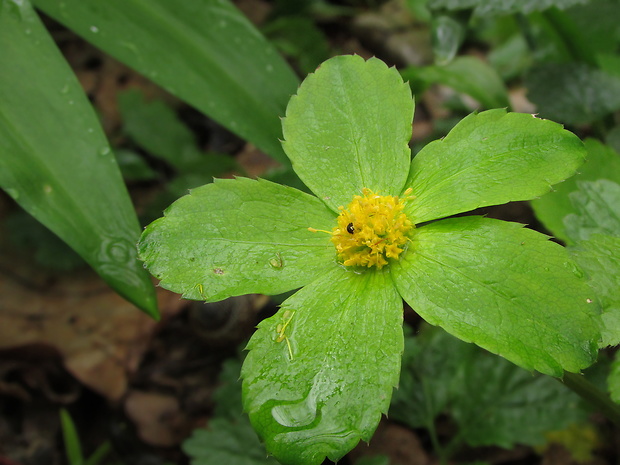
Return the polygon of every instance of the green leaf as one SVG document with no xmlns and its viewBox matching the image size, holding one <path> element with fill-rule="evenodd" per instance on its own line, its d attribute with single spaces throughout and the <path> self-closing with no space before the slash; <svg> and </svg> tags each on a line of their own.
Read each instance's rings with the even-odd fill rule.
<svg viewBox="0 0 620 465">
<path fill-rule="evenodd" d="M 136 90 L 129 90 L 118 95 L 118 102 L 123 122 L 123 130 L 135 142 L 149 153 L 166 161 L 172 166 L 180 170 L 200 159 L 200 153 L 196 147 L 196 141 L 194 135 L 179 119 L 173 110 L 161 100 L 146 102 L 142 93 Z"/>
<path fill-rule="evenodd" d="M 486 57 L 492 68 L 497 71 L 502 82 L 514 81 L 520 78 L 531 65 L 532 59 L 532 55 L 528 47 L 527 42 L 520 32 L 514 34 L 501 43 L 496 44 Z"/>
<path fill-rule="evenodd" d="M 215 404 L 213 416 L 210 420 L 208 429 L 200 428 L 193 431 L 192 436 L 185 440 L 182 445 L 183 451 L 190 457 L 192 465 L 219 465 L 223 464 L 238 465 L 274 465 L 278 464 L 277 460 L 268 457 L 264 447 L 259 440 L 251 425 L 248 417 L 242 411 L 242 398 L 240 377 L 241 361 L 236 358 L 231 358 L 224 362 L 218 381 L 219 386 L 213 393 L 213 400 Z"/>
<path fill-rule="evenodd" d="M 152 274 L 161 280 L 161 286 L 194 300 L 217 301 L 230 296 L 252 293 L 277 294 L 301 287 L 337 265 L 335 258 L 335 250 L 328 234 L 308 232 L 308 227 L 330 231 L 334 225 L 335 215 L 317 198 L 294 189 L 266 181 L 238 178 L 234 180 L 216 179 L 214 183 L 200 187 L 175 202 L 164 212 L 165 216 L 150 224 L 144 232 L 139 244 L 140 256 Z"/>
<path fill-rule="evenodd" d="M 620 25 L 617 19 L 620 17 L 620 4 L 615 0 L 598 0 L 588 2 L 570 9 L 566 13 L 581 32 L 582 37 L 586 40 L 591 49 L 595 51 L 598 59 L 600 53 L 607 53 L 617 56 L 617 47 L 620 40 Z"/>
<path fill-rule="evenodd" d="M 129 149 L 116 149 L 114 153 L 116 157 L 117 163 L 125 180 L 132 181 L 154 180 L 157 176 L 156 172 L 150 167 L 141 155 Z"/>
<path fill-rule="evenodd" d="M 262 28 L 262 32 L 269 38 L 272 43 L 287 56 L 293 58 L 298 65 L 299 70 L 305 75 L 314 71 L 321 62 L 330 57 L 330 46 L 324 34 L 311 17 L 297 16 L 288 16 L 286 17 L 279 17 Z"/>
<path fill-rule="evenodd" d="M 610 394 L 611 398 L 615 403 L 620 404 L 620 352 L 616 352 L 613 360 L 611 366 L 610 372 L 607 379 L 608 387 Z"/>
<path fill-rule="evenodd" d="M 620 237 L 614 237 L 597 234 L 592 234 L 588 240 L 578 242 L 576 247 L 569 247 L 569 253 L 590 278 L 589 284 L 600 302 L 603 310 L 602 317 L 603 323 L 601 347 L 620 344 L 620 256 L 618 252 L 620 248 Z"/>
<path fill-rule="evenodd" d="M 455 391 L 452 404 L 452 414 L 464 441 L 471 446 L 498 446 L 509 450 L 518 444 L 535 446 L 545 442 L 545 435 L 548 431 L 566 428 L 572 424 L 585 422 L 588 414 L 579 397 L 556 380 L 547 376 L 528 372 L 502 359 L 481 351 L 476 351 L 474 355 L 462 369 L 459 381 L 453 383 L 452 387 Z"/>
<path fill-rule="evenodd" d="M 474 343 L 524 368 L 559 377 L 565 371 L 577 372 L 594 361 L 600 336 L 598 309 L 593 301 L 593 293 L 582 278 L 583 274 L 570 259 L 564 248 L 552 242 L 545 236 L 516 224 L 479 217 L 462 217 L 435 222 L 415 230 L 407 255 L 392 265 L 392 274 L 400 294 L 427 322 L 440 326 L 462 340 Z"/>
<path fill-rule="evenodd" d="M 557 237 L 570 243 L 570 239 L 566 233 L 563 222 L 564 217 L 572 213 L 576 214 L 577 210 L 569 198 L 569 193 L 578 190 L 577 182 L 590 181 L 605 179 L 620 183 L 620 156 L 611 148 L 594 139 L 588 139 L 584 141 L 587 152 L 586 162 L 579 168 L 579 172 L 573 177 L 562 183 L 555 186 L 553 191 L 531 203 L 537 218 Z"/>
<path fill-rule="evenodd" d="M 382 61 L 372 58 L 367 61 L 358 56 L 337 56 L 323 63 L 314 74 L 309 75 L 301 85 L 296 96 L 291 97 L 283 124 L 284 141 L 283 146 L 301 180 L 320 198 L 335 211 L 341 206 L 349 204 L 353 196 L 365 187 L 384 195 L 400 193 L 405 180 L 410 159 L 408 142 L 411 137 L 411 124 L 413 116 L 413 103 L 409 87 L 403 83 L 397 70 L 386 66 Z"/>
<path fill-rule="evenodd" d="M 248 140 L 281 162 L 288 163 L 278 141 L 281 136 L 279 116 L 283 115 L 288 99 L 295 91 L 298 81 L 291 69 L 268 42 L 229 0 L 176 2 L 172 3 L 166 0 L 108 0 L 104 2 L 97 0 L 35 0 L 35 5 L 49 15 L 117 59 L 138 71 L 176 96 L 195 107 L 241 137 Z"/>
<path fill-rule="evenodd" d="M 119 95 L 119 106 L 123 120 L 123 129 L 131 138 L 134 142 L 151 154 L 168 162 L 176 171 L 177 176 L 165 186 L 173 194 L 175 199 L 186 194 L 188 190 L 211 182 L 214 177 L 220 176 L 227 171 L 232 171 L 237 167 L 232 157 L 220 154 L 201 152 L 197 145 L 194 134 L 189 130 L 172 109 L 161 100 L 146 102 L 143 95 L 137 91 L 128 91 Z"/>
<path fill-rule="evenodd" d="M 108 455 L 112 449 L 112 445 L 110 441 L 106 441 L 98 446 L 96 450 L 85 460 L 84 465 L 98 465 L 103 462 L 103 461 Z"/>
<path fill-rule="evenodd" d="M 433 18 L 427 6 L 427 0 L 405 0 L 405 6 L 411 13 L 415 19 L 425 23 L 430 21 Z"/>
<path fill-rule="evenodd" d="M 593 234 L 601 234 L 620 237 L 620 184 L 604 179 L 591 182 L 582 181 L 578 182 L 578 190 L 569 194 L 570 199 L 577 211 L 566 216 L 564 222 L 567 234 L 574 240 L 587 239 Z"/>
<path fill-rule="evenodd" d="M 528 97 L 538 108 L 541 116 L 568 124 L 578 124 L 589 123 L 602 118 L 608 114 L 620 109 L 620 78 L 608 74 L 585 64 L 574 63 L 542 63 L 532 68 L 526 77 L 525 85 L 528 90 Z"/>
<path fill-rule="evenodd" d="M 510 107 L 507 91 L 501 79 L 495 70 L 483 61 L 474 57 L 459 57 L 444 66 L 431 66 L 420 68 L 408 68 L 402 72 L 403 78 L 407 80 L 411 79 L 422 80 L 428 84 L 443 84 L 474 98 L 485 108 Z"/>
<path fill-rule="evenodd" d="M 449 10 L 453 10 L 474 8 L 474 14 L 479 16 L 498 15 L 506 15 L 516 13 L 522 13 L 526 14 L 535 11 L 539 11 L 554 7 L 561 9 L 565 9 L 575 5 L 585 3 L 586 0 L 429 0 L 428 7 L 432 9 L 437 9 L 444 8 Z"/>
<path fill-rule="evenodd" d="M 0 4 L 0 48 L 2 52 L 2 72 L 0 76 L 0 185 L 26 210 L 66 242 L 90 264 L 108 284 L 124 297 L 153 316 L 157 315 L 154 288 L 148 275 L 136 259 L 135 243 L 139 235 L 139 224 L 116 162 L 94 112 L 79 83 L 27 1 L 3 0 Z"/>
<path fill-rule="evenodd" d="M 404 423 L 413 428 L 432 428 L 437 416 L 449 410 L 452 398 L 458 394 L 458 388 L 453 387 L 455 376 L 459 370 L 473 354 L 477 348 L 472 344 L 467 344 L 439 329 L 424 325 L 415 337 L 406 337 L 405 341 L 401 372 L 398 390 L 394 391 L 389 413 L 390 418 Z"/>
<path fill-rule="evenodd" d="M 510 113 L 497 109 L 469 115 L 456 125 L 444 139 L 429 143 L 413 159 L 406 187 L 411 187 L 416 198 L 407 203 L 406 213 L 415 224 L 467 211 L 480 207 L 505 203 L 511 201 L 532 199 L 549 191 L 550 186 L 571 176 L 583 161 L 585 154 L 582 142 L 573 134 L 562 129 L 561 125 L 524 114 Z"/>
<path fill-rule="evenodd" d="M 67 459 L 70 465 L 83 465 L 84 461 L 80 440 L 76 427 L 70 415 L 67 410 L 61 408 L 60 412 L 61 428 L 62 428 L 63 438 Z"/>
<path fill-rule="evenodd" d="M 383 413 L 387 411 L 393 387 L 397 384 L 403 343 L 402 322 L 402 303 L 387 272 L 369 272 L 358 274 L 336 267 L 286 300 L 277 314 L 260 323 L 248 346 L 249 352 L 242 369 L 244 405 L 252 423 L 265 442 L 267 450 L 285 464 L 318 465 L 327 457 L 336 462 L 361 440 L 369 441 Z"/>
<path fill-rule="evenodd" d="M 5 221 L 7 236 L 11 240 L 11 245 L 19 248 L 21 253 L 34 255 L 37 264 L 50 270 L 60 270 L 67 271 L 86 266 L 84 260 L 56 235 L 26 212 L 21 209 L 8 215 Z"/>
<path fill-rule="evenodd" d="M 279 465 L 276 460 L 267 457 L 264 448 L 258 439 L 249 422 L 230 418 L 214 418 L 209 421 L 209 429 L 195 429 L 191 437 L 183 442 L 182 449 L 191 458 L 191 465 Z"/>
<path fill-rule="evenodd" d="M 218 386 L 213 392 L 212 398 L 215 404 L 213 415 L 219 417 L 239 418 L 243 417 L 242 404 L 242 397 L 240 377 L 241 367 L 241 361 L 236 358 L 231 358 L 224 361 L 218 380 Z"/>
<path fill-rule="evenodd" d="M 439 415 L 450 415 L 457 425 L 460 433 L 453 435 L 471 446 L 494 445 L 510 449 L 516 443 L 534 445 L 544 441 L 546 431 L 562 429 L 573 423 L 584 421 L 586 414 L 576 395 L 552 378 L 542 375 L 534 375 L 498 357 L 489 354 L 473 345 L 462 342 L 438 328 L 423 326 L 418 337 L 405 339 L 405 351 L 399 389 L 395 392 L 390 410 L 390 418 L 399 420 L 414 428 L 432 426 Z"/>
</svg>

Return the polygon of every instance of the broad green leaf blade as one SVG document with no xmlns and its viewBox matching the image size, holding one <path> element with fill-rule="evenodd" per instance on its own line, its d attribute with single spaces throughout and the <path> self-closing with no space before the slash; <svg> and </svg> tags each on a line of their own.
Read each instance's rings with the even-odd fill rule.
<svg viewBox="0 0 620 465">
<path fill-rule="evenodd" d="M 602 118 L 606 115 L 620 109 L 620 77 L 613 76 L 585 64 L 573 63 L 542 63 L 531 69 L 526 78 L 525 84 L 528 91 L 528 97 L 538 108 L 541 116 L 568 124 L 578 124 L 589 123 Z"/>
<path fill-rule="evenodd" d="M 616 403 L 620 405 L 620 353 L 616 351 L 614 358 L 612 362 L 610 372 L 607 381 L 611 399 Z"/>
<path fill-rule="evenodd" d="M 144 95 L 135 89 L 118 94 L 118 104 L 123 122 L 123 130 L 136 143 L 151 154 L 165 160 L 178 170 L 182 170 L 200 159 L 200 155 L 194 135 L 179 119 L 175 112 L 161 100 L 145 101 Z"/>
<path fill-rule="evenodd" d="M 222 417 L 234 419 L 243 418 L 249 423 L 249 419 L 245 416 L 242 407 L 242 398 L 240 374 L 242 364 L 241 360 L 234 358 L 229 358 L 223 362 L 220 373 L 218 377 L 218 387 L 213 391 L 212 400 L 215 405 L 213 412 L 213 417 Z"/>
<path fill-rule="evenodd" d="M 506 15 L 516 13 L 529 13 L 535 11 L 541 11 L 553 7 L 561 9 L 565 9 L 575 5 L 586 3 L 586 0 L 429 0 L 428 7 L 434 9 L 446 9 L 453 10 L 474 8 L 474 13 L 479 16 L 496 15 Z"/>
<path fill-rule="evenodd" d="M 277 314 L 261 323 L 248 345 L 249 352 L 242 369 L 244 405 L 253 425 L 265 442 L 267 450 L 283 463 L 294 465 L 319 465 L 326 457 L 336 462 L 361 440 L 369 441 L 383 413 L 387 411 L 393 387 L 397 385 L 403 346 L 402 317 L 402 300 L 397 293 L 387 272 L 352 273 L 339 267 L 332 270 L 285 301 Z"/>
<path fill-rule="evenodd" d="M 620 253 L 620 237 L 614 237 L 597 234 L 593 234 L 588 240 L 578 242 L 576 247 L 572 247 L 568 249 L 572 257 L 586 273 L 590 279 L 589 283 L 602 306 L 603 312 L 601 316 L 603 323 L 601 347 L 612 346 L 620 344 Z"/>
<path fill-rule="evenodd" d="M 408 142 L 411 137 L 411 124 L 413 117 L 413 102 L 409 88 L 402 80 L 397 70 L 386 66 L 382 61 L 372 58 L 367 61 L 358 56 L 337 56 L 323 63 L 314 74 L 309 75 L 299 88 L 297 95 L 291 98 L 283 124 L 284 141 L 283 146 L 301 180 L 320 198 L 336 212 L 338 207 L 348 205 L 353 197 L 365 187 L 384 195 L 399 195 L 405 180 L 410 159 Z"/>
<path fill-rule="evenodd" d="M 569 214 L 578 212 L 569 197 L 570 193 L 578 189 L 577 182 L 584 181 L 594 181 L 600 179 L 607 179 L 620 184 L 620 156 L 611 148 L 594 139 L 586 139 L 584 142 L 587 152 L 586 162 L 580 168 L 575 176 L 562 183 L 555 186 L 553 191 L 536 200 L 531 203 L 537 218 L 557 237 L 570 243 L 570 239 L 566 233 L 563 220 Z"/>
<path fill-rule="evenodd" d="M 513 223 L 479 217 L 462 217 L 435 222 L 415 230 L 407 255 L 392 265 L 392 274 L 400 294 L 428 323 L 440 326 L 462 340 L 474 343 L 524 368 L 560 377 L 564 371 L 577 372 L 594 361 L 600 336 L 599 329 L 600 320 L 592 291 L 582 278 L 583 274 L 570 259 L 564 248 L 548 240 L 546 236 Z"/>
<path fill-rule="evenodd" d="M 390 419 L 399 421 L 413 428 L 427 428 L 435 422 L 436 417 L 449 411 L 452 398 L 458 393 L 460 386 L 454 387 L 455 376 L 472 356 L 476 350 L 476 346 L 472 344 L 467 344 L 449 335 L 445 331 L 424 324 L 414 337 L 405 337 L 404 349 L 399 387 L 394 393 L 390 407 L 389 415 Z"/>
<path fill-rule="evenodd" d="M 510 449 L 518 444 L 534 446 L 544 444 L 548 431 L 557 431 L 587 420 L 588 412 L 576 394 L 551 377 L 526 371 L 507 361 L 479 349 L 461 369 L 459 379 L 451 385 L 454 392 L 452 414 L 465 442 L 472 447 L 495 446 Z"/>
<path fill-rule="evenodd" d="M 0 185 L 26 210 L 66 242 L 89 263 L 110 286 L 127 299 L 153 316 L 158 315 L 154 289 L 148 275 L 136 259 L 135 244 L 140 233 L 137 219 L 114 157 L 93 110 L 76 78 L 27 1 L 3 0 L 0 4 L 0 46 L 3 70 L 0 74 Z"/>
<path fill-rule="evenodd" d="M 577 211 L 566 216 L 564 222 L 567 234 L 574 240 L 587 239 L 593 234 L 599 234 L 620 237 L 620 184 L 604 179 L 592 182 L 581 181 L 577 183 L 578 190 L 568 195 Z"/>
<path fill-rule="evenodd" d="M 191 437 L 184 441 L 182 447 L 183 451 L 191 458 L 191 465 L 279 465 L 274 458 L 268 458 L 263 447 L 246 418 L 236 420 L 231 418 L 214 418 L 209 421 L 209 429 L 195 429 Z"/>
<path fill-rule="evenodd" d="M 414 428 L 424 427 L 433 423 L 438 415 L 450 415 L 459 427 L 458 437 L 471 446 L 496 446 L 510 448 L 517 444 L 537 445 L 543 442 L 548 431 L 559 430 L 585 420 L 587 413 L 575 394 L 550 377 L 531 373 L 484 351 L 471 344 L 467 344 L 451 336 L 439 328 L 422 326 L 421 333 L 414 338 L 405 338 L 405 351 L 399 389 L 395 391 L 390 411 L 390 418 L 399 420 Z M 429 413 L 421 411 L 425 406 Z"/>
<path fill-rule="evenodd" d="M 583 161 L 585 154 L 582 142 L 573 134 L 562 129 L 561 125 L 525 114 L 511 113 L 498 109 L 469 115 L 456 125 L 444 139 L 429 143 L 413 159 L 406 187 L 411 187 L 416 198 L 407 203 L 406 212 L 411 220 L 418 223 L 440 218 L 486 206 L 501 204 L 511 201 L 528 200 L 548 192 L 551 186 L 571 176 Z"/>
<path fill-rule="evenodd" d="M 238 178 L 234 180 L 216 179 L 214 183 L 197 188 L 175 202 L 164 212 L 165 216 L 150 224 L 144 232 L 139 244 L 140 257 L 154 276 L 161 280 L 161 286 L 194 300 L 217 301 L 235 295 L 253 293 L 278 294 L 303 286 L 337 265 L 334 247 L 327 233 L 308 231 L 308 227 L 330 231 L 335 223 L 335 215 L 317 198 L 292 188 L 265 181 Z"/>
<path fill-rule="evenodd" d="M 444 66 L 431 66 L 419 68 L 411 67 L 402 72 L 404 80 L 421 80 L 428 84 L 443 84 L 468 95 L 477 100 L 486 109 L 502 107 L 510 108 L 506 87 L 496 71 L 482 60 L 474 57 L 459 57 Z"/>
<path fill-rule="evenodd" d="M 240 11 L 228 0 L 200 0 L 181 2 L 171 2 L 167 0 L 107 0 L 103 2 L 96 0 L 35 0 L 34 4 L 45 12 L 112 56 L 138 71 L 176 96 L 198 109 L 241 137 L 248 140 L 282 163 L 288 163 L 279 143 L 281 132 L 279 117 L 283 115 L 289 97 L 295 92 L 298 81 L 292 70 Z"/>
</svg>

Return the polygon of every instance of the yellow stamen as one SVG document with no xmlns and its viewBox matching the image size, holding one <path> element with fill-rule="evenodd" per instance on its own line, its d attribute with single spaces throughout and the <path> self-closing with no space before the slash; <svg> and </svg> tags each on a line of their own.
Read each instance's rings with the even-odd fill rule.
<svg viewBox="0 0 620 465">
<path fill-rule="evenodd" d="M 412 189 L 406 189 L 401 199 L 397 196 L 381 196 L 367 188 L 363 188 L 362 192 L 363 196 L 356 195 L 347 208 L 339 207 L 340 213 L 337 219 L 337 225 L 331 232 L 307 228 L 313 232 L 326 232 L 332 235 L 331 241 L 335 245 L 338 258 L 344 266 L 376 267 L 380 269 L 389 263 L 387 259 L 397 259 L 404 250 L 409 239 L 407 235 L 414 228 L 413 224 L 402 211 L 406 201 L 416 197 L 411 195 Z"/>
</svg>

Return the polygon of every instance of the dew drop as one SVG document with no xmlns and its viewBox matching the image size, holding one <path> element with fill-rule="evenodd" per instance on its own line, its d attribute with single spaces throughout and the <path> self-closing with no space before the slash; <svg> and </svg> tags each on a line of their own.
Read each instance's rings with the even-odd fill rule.
<svg viewBox="0 0 620 465">
<path fill-rule="evenodd" d="M 583 278 L 584 274 L 582 270 L 575 264 L 571 262 L 565 262 L 564 265 L 568 270 L 572 272 L 575 277 L 579 278 Z"/>
<path fill-rule="evenodd" d="M 295 403 L 291 403 L 274 406 L 271 410 L 272 418 L 281 425 L 287 427 L 303 427 L 313 423 L 317 415 L 316 402 L 311 398 Z"/>
<path fill-rule="evenodd" d="M 99 28 L 93 25 L 89 28 L 92 33 L 97 33 L 99 32 Z"/>
<path fill-rule="evenodd" d="M 45 194 L 50 195 L 53 191 L 52 185 L 46 184 L 43 186 L 43 190 Z"/>
<path fill-rule="evenodd" d="M 269 72 L 273 72 L 273 65 L 269 64 L 266 67 L 266 71 Z"/>
<path fill-rule="evenodd" d="M 19 192 L 17 189 L 13 188 L 9 188 L 5 189 L 8 195 L 10 196 L 15 200 L 17 200 L 19 197 Z"/>
<path fill-rule="evenodd" d="M 24 31 L 26 35 L 30 35 L 32 31 L 30 30 L 32 29 L 26 28 L 28 29 L 24 29 L 26 30 Z"/>
<path fill-rule="evenodd" d="M 100 149 L 98 153 L 102 156 L 107 156 L 110 152 L 111 151 L 109 147 L 107 146 L 106 146 L 101 149 Z"/>
<path fill-rule="evenodd" d="M 269 263 L 270 267 L 277 270 L 281 270 L 284 266 L 284 262 L 282 257 L 280 253 L 276 253 L 276 255 L 269 259 Z"/>
<path fill-rule="evenodd" d="M 68 83 L 66 83 L 60 91 L 61 95 L 62 93 L 63 95 L 68 93 L 70 89 L 70 87 Z"/>
</svg>

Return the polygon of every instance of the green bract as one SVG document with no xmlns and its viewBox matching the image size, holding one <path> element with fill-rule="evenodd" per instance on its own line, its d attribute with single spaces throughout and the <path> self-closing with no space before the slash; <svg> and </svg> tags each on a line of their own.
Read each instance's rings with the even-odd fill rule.
<svg viewBox="0 0 620 465">
<path fill-rule="evenodd" d="M 414 107 L 410 93 L 397 71 L 376 59 L 365 60 L 355 55 L 331 58 L 305 80 L 289 104 L 283 124 L 285 150 L 296 172 L 317 197 L 263 180 L 221 180 L 194 190 L 173 204 L 162 218 L 148 226 L 139 245 L 141 257 L 163 286 L 190 298 L 212 301 L 252 292 L 275 294 L 304 287 L 283 303 L 279 313 L 261 322 L 248 345 L 249 352 L 242 371 L 244 406 L 270 453 L 286 464 L 320 464 L 326 456 L 337 461 L 362 439 L 368 441 L 389 403 L 393 387 L 397 384 L 403 347 L 402 298 L 427 320 L 466 341 L 473 342 L 525 368 L 560 377 L 564 370 L 576 372 L 594 362 L 599 337 L 599 311 L 581 273 L 562 247 L 521 225 L 475 216 L 441 219 L 477 207 L 538 197 L 573 173 L 585 158 L 581 140 L 555 123 L 497 109 L 468 116 L 442 140 L 428 144 L 411 162 L 408 144 Z M 407 200 L 404 212 L 417 225 L 403 254 L 381 269 L 351 270 L 339 264 L 330 235 L 308 229 L 332 231 L 341 205 L 347 206 L 365 187 L 381 195 L 416 196 Z"/>
</svg>

